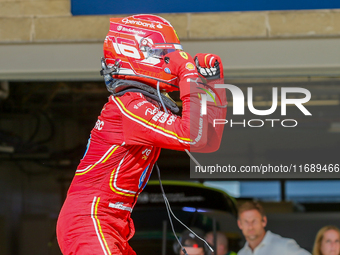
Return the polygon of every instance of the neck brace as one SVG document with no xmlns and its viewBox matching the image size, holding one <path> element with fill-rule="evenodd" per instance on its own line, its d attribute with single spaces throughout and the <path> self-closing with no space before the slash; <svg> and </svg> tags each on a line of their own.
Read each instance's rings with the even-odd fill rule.
<svg viewBox="0 0 340 255">
<path fill-rule="evenodd" d="M 142 83 L 136 81 L 124 80 L 120 80 L 116 79 L 111 82 L 107 87 L 108 91 L 110 92 L 115 96 L 121 96 L 123 95 L 127 92 L 134 92 L 141 93 L 145 96 L 150 98 L 160 103 L 161 103 L 161 101 L 158 95 L 157 90 L 152 87 Z M 167 109 L 174 113 L 178 113 L 179 112 L 179 108 L 173 100 L 162 94 L 161 95 L 162 99 Z"/>
</svg>

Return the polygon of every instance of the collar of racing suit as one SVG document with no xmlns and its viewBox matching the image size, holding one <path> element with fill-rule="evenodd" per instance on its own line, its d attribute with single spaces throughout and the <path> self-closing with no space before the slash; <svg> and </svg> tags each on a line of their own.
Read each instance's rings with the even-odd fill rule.
<svg viewBox="0 0 340 255">
<path fill-rule="evenodd" d="M 115 96 L 121 96 L 125 94 L 127 92 L 134 92 L 141 93 L 145 96 L 150 98 L 160 103 L 161 103 L 161 101 L 159 97 L 156 89 L 152 87 L 142 83 L 136 81 L 115 79 L 110 85 L 110 89 L 109 91 Z M 175 102 L 170 98 L 163 94 L 160 94 L 165 105 L 167 109 L 174 113 L 178 113 L 179 109 Z"/>
</svg>

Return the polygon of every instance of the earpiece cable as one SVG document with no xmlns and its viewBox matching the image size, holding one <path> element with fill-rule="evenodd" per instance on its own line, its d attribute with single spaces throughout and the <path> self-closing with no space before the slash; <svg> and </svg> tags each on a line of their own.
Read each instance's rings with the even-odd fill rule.
<svg viewBox="0 0 340 255">
<path fill-rule="evenodd" d="M 179 240 L 176 235 L 171 217 L 171 215 L 183 226 L 199 239 L 205 243 L 212 253 L 214 250 L 212 248 L 204 239 L 200 237 L 175 216 L 175 215 L 172 210 L 169 202 L 166 196 L 162 185 L 159 168 L 156 161 L 155 167 L 156 165 L 160 185 L 163 197 L 166 207 L 168 216 L 171 226 L 174 235 L 177 241 L 180 245 L 185 255 L 187 255 L 187 254 L 184 248 Z M 160 101 L 165 112 L 167 113 L 167 110 L 161 96 L 159 86 L 159 80 L 157 83 L 157 91 Z M 185 150 L 186 152 L 190 158 L 194 161 L 196 165 L 202 168 L 202 167 L 199 163 L 190 152 L 186 149 Z"/>
<path fill-rule="evenodd" d="M 157 85 L 157 92 L 161 103 L 163 108 L 164 112 L 167 113 L 167 108 L 166 108 L 160 93 L 159 82 L 158 80 Z"/>
<path fill-rule="evenodd" d="M 157 162 L 155 164 L 157 170 L 158 176 L 159 181 L 161 190 L 165 204 L 168 216 L 172 231 L 177 241 L 181 247 L 181 248 L 185 255 L 189 255 L 186 252 L 186 251 L 179 240 L 176 234 L 173 224 L 170 213 L 169 204 L 162 185 L 160 174 L 160 171 Z"/>
<path fill-rule="evenodd" d="M 177 241 L 180 245 L 185 255 L 187 255 L 186 251 L 177 237 L 177 236 L 174 229 L 172 220 L 171 218 L 171 214 L 178 222 L 188 230 L 199 239 L 205 243 L 212 253 L 214 251 L 210 245 L 202 238 L 199 236 L 187 226 L 180 220 L 176 217 L 172 210 L 169 202 L 165 194 L 161 180 L 159 167 L 158 166 L 157 161 L 155 165 L 156 167 L 159 181 L 163 197 L 164 201 L 166 206 L 167 212 L 171 226 L 172 230 Z"/>
</svg>

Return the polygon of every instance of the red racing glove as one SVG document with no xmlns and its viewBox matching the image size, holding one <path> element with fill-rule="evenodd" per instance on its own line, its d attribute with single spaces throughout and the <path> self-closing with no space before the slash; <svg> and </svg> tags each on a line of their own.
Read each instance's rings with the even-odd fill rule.
<svg viewBox="0 0 340 255">
<path fill-rule="evenodd" d="M 214 54 L 201 53 L 197 53 L 194 58 L 196 66 L 197 69 L 201 76 L 208 80 L 222 79 L 224 78 L 223 67 L 222 62 L 220 57 Z"/>
<path fill-rule="evenodd" d="M 225 89 L 216 89 L 214 84 L 224 84 L 224 78 L 223 67 L 221 59 L 218 55 L 205 53 L 197 53 L 194 58 L 197 70 L 199 71 L 200 76 L 204 78 L 206 82 L 205 87 L 206 90 L 210 91 L 210 95 L 208 92 L 208 105 L 225 107 L 227 105 L 226 94 Z"/>
<path fill-rule="evenodd" d="M 198 88 L 201 85 L 197 82 L 201 82 L 199 75 L 195 66 L 195 63 L 192 57 L 187 53 L 183 51 L 175 51 L 165 55 L 164 60 L 165 62 L 162 67 L 164 72 L 177 76 L 179 80 L 180 97 L 181 99 L 185 96 L 192 93 L 201 92 Z"/>
<path fill-rule="evenodd" d="M 203 53 L 198 53 L 194 58 L 197 69 L 201 77 L 205 79 L 206 83 L 204 88 L 207 92 L 207 109 L 209 128 L 209 137 L 214 137 L 214 139 L 209 139 L 207 145 L 202 152 L 210 152 L 215 151 L 219 148 L 224 128 L 224 125 L 214 125 L 214 120 L 219 119 L 226 119 L 227 107 L 226 89 L 220 88 L 215 88 L 215 84 L 224 84 L 224 78 L 223 67 L 221 59 L 218 55 Z"/>
</svg>

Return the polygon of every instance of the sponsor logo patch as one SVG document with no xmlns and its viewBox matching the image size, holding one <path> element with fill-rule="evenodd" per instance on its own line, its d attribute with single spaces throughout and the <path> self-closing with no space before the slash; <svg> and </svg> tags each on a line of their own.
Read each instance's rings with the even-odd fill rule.
<svg viewBox="0 0 340 255">
<path fill-rule="evenodd" d="M 185 66 L 187 70 L 191 71 L 195 70 L 195 66 L 191 63 L 190 62 L 186 63 L 186 66 Z"/>
<path fill-rule="evenodd" d="M 146 33 L 142 31 L 134 29 L 135 28 L 130 28 L 119 25 L 117 27 L 117 31 L 125 32 L 133 34 L 141 35 L 145 35 Z"/>
<path fill-rule="evenodd" d="M 167 66 L 164 70 L 166 73 L 171 74 L 171 71 Z"/>
<path fill-rule="evenodd" d="M 149 102 L 145 100 L 145 101 L 140 102 L 135 105 L 134 104 L 134 109 L 138 109 L 138 108 L 146 103 L 147 103 Z"/>
<path fill-rule="evenodd" d="M 147 117 L 148 113 L 152 115 L 155 115 L 159 110 L 157 107 L 153 105 L 154 109 L 148 108 L 146 109 L 145 114 Z"/>
<path fill-rule="evenodd" d="M 109 207 L 112 208 L 123 210 L 125 210 L 131 212 L 132 212 L 132 208 L 127 206 L 125 206 L 124 207 L 123 202 L 116 202 L 115 204 L 111 203 L 109 203 Z"/>
<path fill-rule="evenodd" d="M 130 20 L 126 18 L 125 18 L 121 21 L 125 24 L 132 24 L 141 26 L 149 28 L 155 28 L 155 24 L 153 23 L 143 22 L 139 20 L 138 21 L 134 20 Z"/>
<path fill-rule="evenodd" d="M 188 60 L 188 56 L 185 52 L 181 51 L 180 54 L 184 59 Z"/>
<path fill-rule="evenodd" d="M 139 182 L 138 188 L 142 188 L 141 187 L 145 179 L 149 166 L 149 164 L 144 170 L 140 177 Z"/>
</svg>

